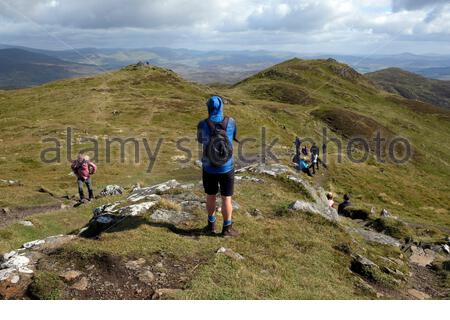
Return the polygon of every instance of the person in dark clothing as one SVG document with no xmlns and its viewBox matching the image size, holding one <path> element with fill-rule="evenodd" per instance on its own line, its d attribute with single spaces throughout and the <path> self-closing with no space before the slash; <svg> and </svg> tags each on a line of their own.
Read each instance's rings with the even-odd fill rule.
<svg viewBox="0 0 450 320">
<path fill-rule="evenodd" d="M 202 178 L 205 194 L 206 192 L 206 208 L 208 215 L 208 224 L 204 231 L 214 234 L 216 226 L 216 196 L 219 191 L 222 199 L 222 209 L 223 223 L 222 236 L 238 236 L 239 232 L 233 228 L 232 217 L 232 199 L 234 188 L 234 160 L 232 155 L 233 141 L 237 141 L 236 136 L 237 129 L 234 118 L 224 116 L 223 111 L 223 100 L 218 96 L 211 96 L 207 102 L 208 118 L 199 122 L 197 129 L 197 140 L 203 147 L 202 167 L 203 169 Z"/>
<path fill-rule="evenodd" d="M 296 153 L 296 155 L 300 155 L 300 153 L 301 141 L 299 137 L 297 136 L 294 143 L 295 143 Z"/>
<path fill-rule="evenodd" d="M 316 144 L 317 143 L 313 143 L 310 150 L 311 156 L 311 166 L 314 174 L 316 173 L 315 171 L 316 167 L 318 171 L 319 168 L 319 160 L 320 162 L 319 155 L 320 151 Z"/>
<path fill-rule="evenodd" d="M 344 213 L 344 209 L 349 206 L 351 206 L 350 200 L 350 196 L 347 194 L 344 195 L 344 200 L 343 202 L 339 204 L 338 209 L 338 214 L 343 215 Z"/>
<path fill-rule="evenodd" d="M 308 145 L 305 145 L 301 150 L 303 155 L 306 156 L 308 156 L 309 152 L 309 150 Z"/>
</svg>

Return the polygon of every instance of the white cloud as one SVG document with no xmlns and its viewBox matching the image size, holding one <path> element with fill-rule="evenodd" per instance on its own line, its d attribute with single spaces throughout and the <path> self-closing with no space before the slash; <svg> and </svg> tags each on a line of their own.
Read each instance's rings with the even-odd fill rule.
<svg viewBox="0 0 450 320">
<path fill-rule="evenodd" d="M 450 4 L 448 0 L 240 0 L 168 0 L 162 1 L 140 0 L 33 0 L 1 0 L 0 5 L 0 41 L 40 47 L 53 43 L 53 47 L 62 47 L 55 42 L 55 36 L 72 46 L 136 47 L 153 46 L 184 46 L 194 48 L 254 48 L 321 51 L 328 50 L 337 51 L 374 46 L 380 41 L 404 41 L 415 42 L 418 50 L 423 48 L 424 40 L 431 49 L 431 42 L 448 41 L 450 30 Z"/>
</svg>

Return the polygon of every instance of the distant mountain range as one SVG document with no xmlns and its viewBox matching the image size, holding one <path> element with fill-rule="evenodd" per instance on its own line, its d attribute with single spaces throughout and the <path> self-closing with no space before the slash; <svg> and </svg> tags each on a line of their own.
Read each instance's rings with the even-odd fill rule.
<svg viewBox="0 0 450 320">
<path fill-rule="evenodd" d="M 58 79 L 83 76 L 84 75 L 91 75 L 99 72 L 98 68 L 92 65 L 78 63 L 65 61 L 58 58 L 35 52 L 32 52 L 21 49 L 14 48 L 0 49 L 0 88 L 5 89 L 10 89 L 34 86 Z"/>
<path fill-rule="evenodd" d="M 93 74 L 115 69 L 141 61 L 162 67 L 171 69 L 180 74 L 186 79 L 201 83 L 219 83 L 232 84 L 248 77 L 270 66 L 295 57 L 310 59 L 321 59 L 331 57 L 341 62 L 348 64 L 363 74 L 391 67 L 398 67 L 428 77 L 445 80 L 450 78 L 450 56 L 438 55 L 416 55 L 408 53 L 393 55 L 372 55 L 368 56 L 321 54 L 311 54 L 307 55 L 290 52 L 254 51 L 204 51 L 185 49 L 174 49 L 161 47 L 128 49 L 118 48 L 86 48 L 58 51 L 38 49 L 0 44 L 0 88 L 14 88 L 31 86 L 62 78 Z"/>
<path fill-rule="evenodd" d="M 419 75 L 397 68 L 390 68 L 366 74 L 366 76 L 384 89 L 389 92 L 398 94 L 406 98 L 420 101 L 443 107 L 450 108 L 450 81 L 429 79 Z"/>
</svg>

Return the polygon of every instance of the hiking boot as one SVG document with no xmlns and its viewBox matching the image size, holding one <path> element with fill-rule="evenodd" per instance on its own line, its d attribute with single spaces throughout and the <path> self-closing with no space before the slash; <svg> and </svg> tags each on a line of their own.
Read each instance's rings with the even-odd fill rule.
<svg viewBox="0 0 450 320">
<path fill-rule="evenodd" d="M 207 234 L 214 234 L 216 230 L 216 222 L 212 222 L 208 221 L 208 225 L 204 228 L 204 232 Z"/>
<path fill-rule="evenodd" d="M 240 234 L 237 230 L 233 229 L 232 224 L 231 224 L 227 226 L 223 226 L 222 232 L 222 236 L 227 237 L 236 237 L 240 235 Z"/>
</svg>

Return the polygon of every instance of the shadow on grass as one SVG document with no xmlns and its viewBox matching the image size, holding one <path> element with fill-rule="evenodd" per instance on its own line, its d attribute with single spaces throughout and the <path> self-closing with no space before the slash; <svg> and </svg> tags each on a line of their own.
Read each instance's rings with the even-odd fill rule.
<svg viewBox="0 0 450 320">
<path fill-rule="evenodd" d="M 195 228 L 189 229 L 181 228 L 174 224 L 163 222 L 152 222 L 141 216 L 127 216 L 107 224 L 103 223 L 99 223 L 93 220 L 83 228 L 87 228 L 81 232 L 80 236 L 87 238 L 98 238 L 101 233 L 111 233 L 122 232 L 135 229 L 142 225 L 146 225 L 159 228 L 164 228 L 178 235 L 189 237 L 211 236 L 212 237 L 220 236 L 220 234 L 210 233 L 206 232 L 204 228 Z"/>
</svg>

